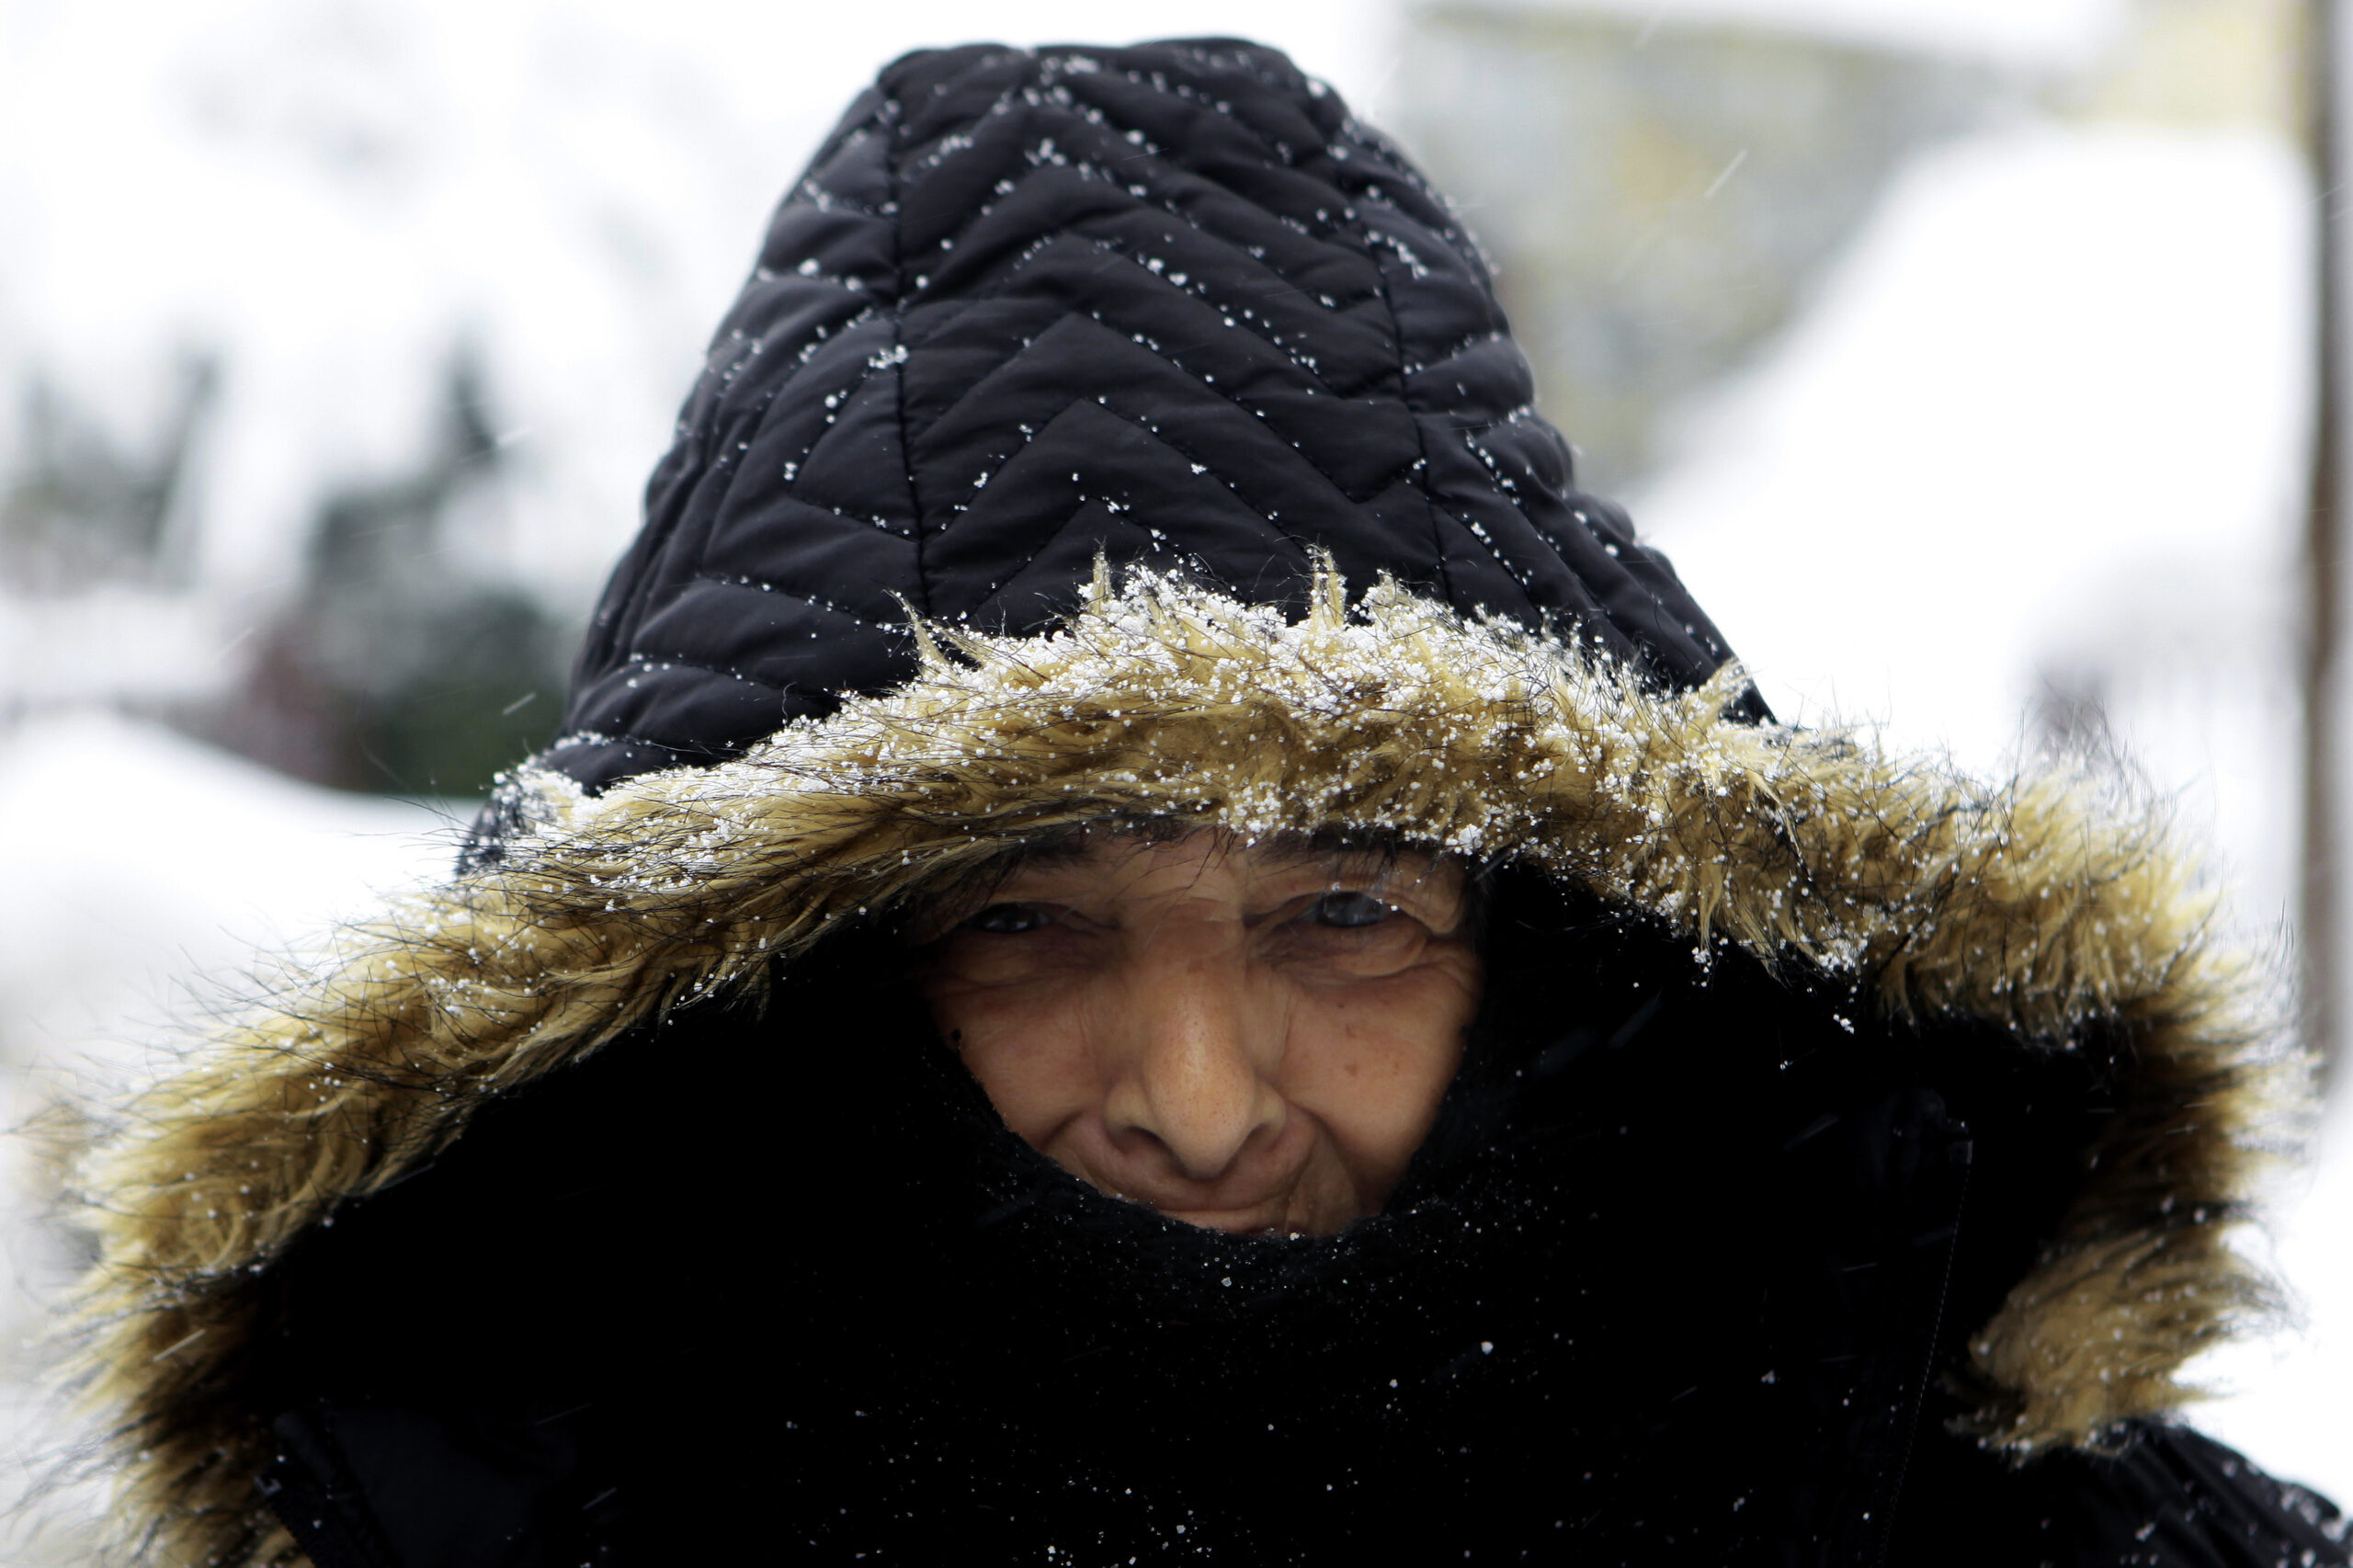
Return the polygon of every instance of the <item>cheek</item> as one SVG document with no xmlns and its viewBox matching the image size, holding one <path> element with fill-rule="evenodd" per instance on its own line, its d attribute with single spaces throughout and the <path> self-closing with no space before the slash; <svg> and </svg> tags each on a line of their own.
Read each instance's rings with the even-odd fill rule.
<svg viewBox="0 0 2353 1568">
<path fill-rule="evenodd" d="M 1419 1146 L 1458 1068 L 1478 996 L 1476 972 L 1450 965 L 1427 968 L 1350 987 L 1303 993 L 1294 1002 L 1285 1075 L 1288 1096 L 1324 1123 L 1345 1155 L 1366 1175 L 1397 1174 Z"/>
<path fill-rule="evenodd" d="M 1083 986 L 982 986 L 934 979 L 925 987 L 938 1037 L 957 1053 L 1010 1130 L 1034 1144 L 1043 1142 L 1058 1127 L 1084 1110 L 1093 1100 L 1096 1074 L 1088 1024 L 1091 999 Z"/>
</svg>

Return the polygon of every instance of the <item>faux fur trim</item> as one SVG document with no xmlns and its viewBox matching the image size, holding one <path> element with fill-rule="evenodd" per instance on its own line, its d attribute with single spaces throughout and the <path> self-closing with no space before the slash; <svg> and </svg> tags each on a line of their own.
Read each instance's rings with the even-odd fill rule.
<svg viewBox="0 0 2353 1568">
<path fill-rule="evenodd" d="M 2144 822 L 2113 821 L 2064 783 L 1981 787 L 1936 764 L 1894 762 L 1866 742 L 1728 720 L 1736 671 L 1688 694 L 1655 693 L 1551 640 L 1464 619 L 1383 583 L 1352 609 L 1328 573 L 1302 621 L 1150 575 L 1097 586 L 1063 631 L 1026 640 L 924 631 L 921 673 L 899 691 L 788 729 L 728 765 L 636 777 L 591 800 L 556 775 L 520 774 L 525 823 L 498 862 L 357 927 L 314 982 L 230 1028 L 192 1067 L 138 1105 L 96 1169 L 95 1381 L 123 1432 L 134 1507 L 174 1563 L 258 1563 L 285 1550 L 251 1489 L 268 1449 L 236 1404 L 233 1381 L 262 1273 L 294 1239 L 446 1145 L 481 1105 L 584 1055 L 660 1010 L 761 982 L 835 926 L 979 865 L 1017 835 L 1101 817 L 1184 814 L 1254 835 L 1377 828 L 1479 858 L 1521 861 L 1674 923 L 1703 960 L 1716 942 L 1842 978 L 1892 1017 L 1984 1019 L 2046 1050 L 2065 1050 L 2092 1024 L 2123 1033 L 2138 1076 L 2059 1241 L 1972 1344 L 1985 1433 L 2018 1450 L 2090 1442 L 2120 1419 L 2167 1411 L 2188 1397 L 2176 1374 L 2256 1293 L 2222 1234 L 2245 1187 L 2246 1133 L 2267 1091 L 2239 977 L 2202 939 L 2209 908 Z"/>
</svg>

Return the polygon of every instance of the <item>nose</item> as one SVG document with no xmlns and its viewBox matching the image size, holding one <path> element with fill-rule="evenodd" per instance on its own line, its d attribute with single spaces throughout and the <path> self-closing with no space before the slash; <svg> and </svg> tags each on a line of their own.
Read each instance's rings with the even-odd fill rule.
<svg viewBox="0 0 2353 1568">
<path fill-rule="evenodd" d="M 1114 1142 L 1129 1153 L 1162 1153 L 1187 1180 L 1210 1183 L 1229 1171 L 1258 1133 L 1279 1134 L 1287 1116 L 1287 1104 L 1268 1077 L 1279 1060 L 1281 1026 L 1272 1007 L 1254 1005 L 1241 962 L 1211 955 L 1165 953 L 1144 959 L 1131 974 L 1124 1011 L 1125 1049 L 1118 1054 L 1103 1112 Z"/>
</svg>

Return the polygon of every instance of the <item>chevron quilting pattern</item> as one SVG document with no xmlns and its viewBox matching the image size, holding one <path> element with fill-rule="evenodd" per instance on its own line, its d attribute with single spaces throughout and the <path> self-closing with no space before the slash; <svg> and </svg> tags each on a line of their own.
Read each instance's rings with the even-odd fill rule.
<svg viewBox="0 0 2353 1568">
<path fill-rule="evenodd" d="M 1711 627 L 1619 512 L 1574 490 L 1566 443 L 1531 410 L 1532 386 L 1474 245 L 1403 156 L 1277 52 L 1206 40 L 1114 50 L 973 48 L 909 55 L 857 100 L 777 212 L 755 272 L 721 329 L 648 493 L 645 528 L 614 576 L 581 662 L 555 763 L 593 787 L 643 769 L 722 757 L 847 690 L 888 687 L 913 669 L 904 609 L 994 629 L 1035 629 L 1067 612 L 1097 558 L 1183 565 L 1256 601 L 1293 602 L 1320 548 L 1360 585 L 1385 572 L 1461 608 L 1566 627 L 1671 684 L 1699 680 L 1726 656 Z"/>
</svg>

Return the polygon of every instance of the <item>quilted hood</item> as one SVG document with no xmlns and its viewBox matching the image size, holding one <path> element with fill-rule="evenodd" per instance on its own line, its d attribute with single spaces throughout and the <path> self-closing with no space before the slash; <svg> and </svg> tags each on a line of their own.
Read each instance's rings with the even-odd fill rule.
<svg viewBox="0 0 2353 1568">
<path fill-rule="evenodd" d="M 829 712 L 840 691 L 888 689 L 915 670 L 908 614 L 996 632 L 1037 631 L 1072 610 L 1097 560 L 1180 565 L 1243 600 L 1303 607 L 1312 554 L 1322 550 L 1359 587 L 1385 574 L 1461 610 L 1563 626 L 1668 686 L 1702 680 L 1727 654 L 1710 622 L 1612 506 L 1574 489 L 1568 445 L 1533 409 L 1530 373 L 1497 305 L 1484 262 L 1447 206 L 1393 146 L 1277 51 L 1230 40 L 1108 49 L 974 47 L 908 55 L 855 102 L 773 216 L 755 272 L 723 322 L 647 494 L 645 527 L 605 593 L 549 763 L 592 787 L 645 769 L 731 756 L 790 719 Z"/>
</svg>

